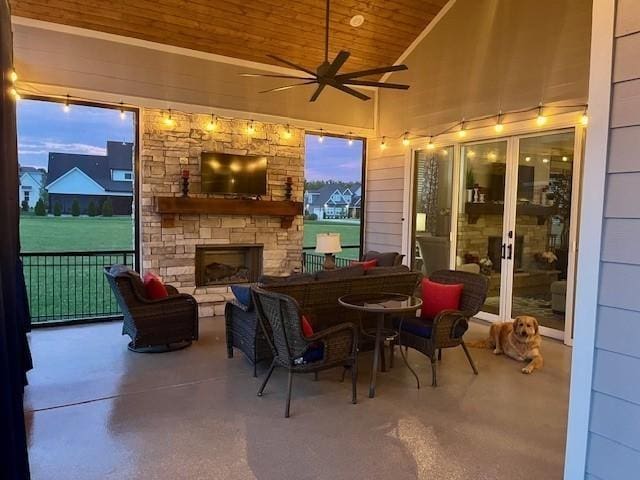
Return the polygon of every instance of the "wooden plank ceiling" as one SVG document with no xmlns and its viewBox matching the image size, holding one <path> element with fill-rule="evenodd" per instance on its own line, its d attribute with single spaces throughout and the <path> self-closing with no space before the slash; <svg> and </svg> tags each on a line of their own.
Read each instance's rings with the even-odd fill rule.
<svg viewBox="0 0 640 480">
<path fill-rule="evenodd" d="M 13 15 L 105 32 L 257 62 L 277 64 L 265 54 L 274 54 L 314 70 L 323 59 L 325 0 L 110 0 L 9 0 Z M 393 64 L 405 50 L 446 4 L 448 0 L 333 0 L 331 6 L 330 60 L 342 48 L 352 53 L 342 72 L 352 71 Z M 356 14 L 364 15 L 365 23 L 357 28 L 351 27 L 348 20 Z"/>
</svg>

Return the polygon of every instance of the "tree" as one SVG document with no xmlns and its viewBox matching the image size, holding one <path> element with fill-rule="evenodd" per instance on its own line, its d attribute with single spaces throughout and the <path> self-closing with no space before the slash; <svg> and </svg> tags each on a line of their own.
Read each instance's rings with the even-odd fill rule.
<svg viewBox="0 0 640 480">
<path fill-rule="evenodd" d="M 44 201 L 41 199 L 39 199 L 36 204 L 34 210 L 36 215 L 39 216 L 46 216 L 47 213 Z"/>
<path fill-rule="evenodd" d="M 71 211 L 72 216 L 77 217 L 80 215 L 81 211 L 79 201 L 76 199 L 74 199 L 72 204 Z"/>
<path fill-rule="evenodd" d="M 90 201 L 87 211 L 89 217 L 95 217 L 97 214 L 97 209 L 95 203 L 92 201 Z"/>
<path fill-rule="evenodd" d="M 110 217 L 113 216 L 113 207 L 110 199 L 107 199 L 102 205 L 102 216 L 106 217 Z"/>
<path fill-rule="evenodd" d="M 54 206 L 53 214 L 57 217 L 61 216 L 62 210 L 60 203 L 56 202 Z"/>
</svg>

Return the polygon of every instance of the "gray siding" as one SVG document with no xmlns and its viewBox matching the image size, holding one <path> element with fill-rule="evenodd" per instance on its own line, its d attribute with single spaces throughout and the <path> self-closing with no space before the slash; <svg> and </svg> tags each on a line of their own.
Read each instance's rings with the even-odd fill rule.
<svg viewBox="0 0 640 480">
<path fill-rule="evenodd" d="M 640 471 L 640 244 L 640 81 L 640 4 L 637 0 L 618 0 L 613 78 L 610 139 L 605 200 L 598 317 L 597 324 L 589 445 L 587 461 L 587 478 L 606 480 L 627 480 Z"/>
<path fill-rule="evenodd" d="M 365 250 L 390 251 L 400 252 L 402 248 L 402 229 L 404 182 L 404 154 L 382 155 L 378 152 L 369 154 L 367 162 L 365 242 Z M 371 150 L 376 149 L 377 145 L 371 144 Z"/>
</svg>

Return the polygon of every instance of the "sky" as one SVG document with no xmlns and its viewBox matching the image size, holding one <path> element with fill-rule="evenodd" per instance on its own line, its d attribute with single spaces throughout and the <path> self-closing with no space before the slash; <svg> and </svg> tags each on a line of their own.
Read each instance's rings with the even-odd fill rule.
<svg viewBox="0 0 640 480">
<path fill-rule="evenodd" d="M 18 153 L 20 165 L 47 168 L 48 152 L 57 152 L 96 155 L 106 155 L 106 140 L 114 140 L 126 142 L 133 142 L 135 134 L 132 112 L 125 112 L 125 119 L 120 119 L 120 110 L 76 105 L 70 105 L 69 112 L 64 112 L 62 103 L 23 99 L 18 104 L 17 116 L 18 128 Z"/>
<path fill-rule="evenodd" d="M 350 147 L 347 139 L 343 138 L 325 136 L 323 142 L 318 142 L 318 135 L 307 135 L 305 145 L 305 177 L 306 181 L 321 180 L 336 180 L 346 182 L 361 181 L 362 167 L 362 141 L 356 139 Z"/>
<path fill-rule="evenodd" d="M 64 112 L 62 103 L 23 99 L 18 104 L 18 149 L 20 165 L 47 168 L 48 152 L 55 152 L 98 155 L 106 155 L 106 140 L 133 142 L 135 133 L 132 112 L 127 112 L 124 120 L 120 118 L 120 112 L 116 109 L 71 105 L 68 112 Z M 345 138 L 325 136 L 323 142 L 318 142 L 318 135 L 307 135 L 306 143 L 305 176 L 307 180 L 334 180 L 346 182 L 361 181 L 363 141 L 355 140 L 351 146 Z"/>
</svg>

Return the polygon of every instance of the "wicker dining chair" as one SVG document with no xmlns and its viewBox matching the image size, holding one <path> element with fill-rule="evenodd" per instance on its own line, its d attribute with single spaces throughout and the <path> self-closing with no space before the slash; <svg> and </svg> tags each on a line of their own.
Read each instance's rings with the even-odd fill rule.
<svg viewBox="0 0 640 480">
<path fill-rule="evenodd" d="M 258 287 L 252 287 L 254 303 L 259 320 L 272 349 L 274 357 L 270 368 L 257 394 L 261 396 L 276 366 L 288 370 L 288 388 L 285 411 L 285 418 L 289 418 L 293 376 L 297 373 L 314 373 L 336 367 L 350 368 L 352 380 L 352 403 L 357 403 L 357 363 L 358 329 L 354 323 L 342 323 L 316 333 L 308 338 L 303 335 L 301 324 L 302 313 L 296 300 L 289 296 L 264 290 Z"/>
<path fill-rule="evenodd" d="M 401 347 L 410 347 L 417 350 L 427 356 L 430 360 L 432 371 L 432 386 L 437 386 L 436 355 L 441 359 L 442 349 L 461 346 L 475 375 L 479 374 L 477 368 L 462 337 L 468 328 L 468 320 L 479 312 L 486 299 L 488 288 L 488 278 L 482 275 L 463 271 L 445 270 L 439 270 L 431 274 L 429 279 L 434 282 L 445 284 L 463 284 L 463 289 L 460 300 L 459 310 L 442 310 L 432 321 L 428 322 L 416 317 L 406 317 L 402 319 L 400 334 L 392 348 L 400 341 Z M 420 383 L 416 377 L 419 389 Z"/>
</svg>

